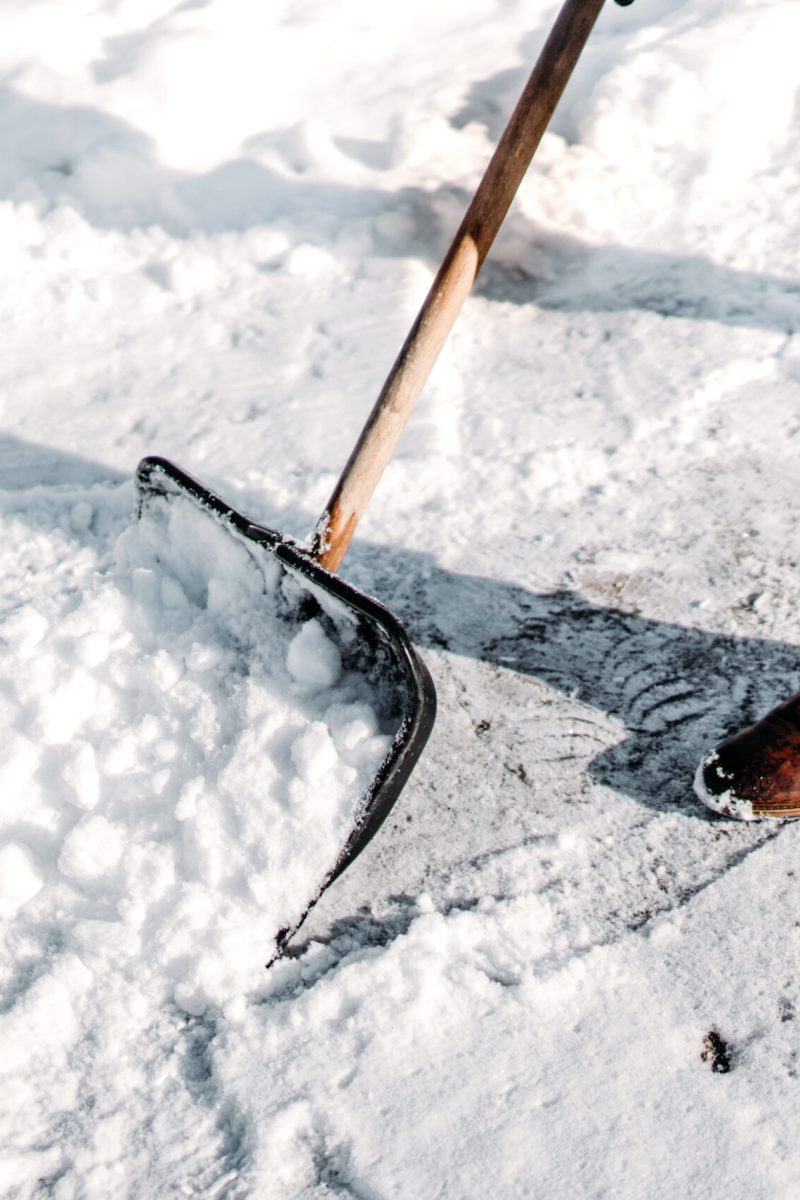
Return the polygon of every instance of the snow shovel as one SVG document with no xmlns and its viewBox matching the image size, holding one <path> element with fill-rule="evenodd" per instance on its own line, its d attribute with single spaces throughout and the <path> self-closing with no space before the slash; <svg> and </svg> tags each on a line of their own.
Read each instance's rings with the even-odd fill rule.
<svg viewBox="0 0 800 1200">
<path fill-rule="evenodd" d="M 605 0 L 566 0 L 438 273 L 317 526 L 309 548 L 254 522 L 163 457 L 145 457 L 137 472 L 140 514 L 153 498 L 181 494 L 208 511 L 258 553 L 269 555 L 297 580 L 306 583 L 312 609 L 325 594 L 346 607 L 356 623 L 375 679 L 391 678 L 390 692 L 400 699 L 396 729 L 390 751 L 357 809 L 352 830 L 336 859 L 300 913 L 291 914 L 275 938 L 278 958 L 324 890 L 352 863 L 384 822 L 422 751 L 433 726 L 436 702 L 433 682 L 399 621 L 381 604 L 339 579 L 336 575 L 360 519 L 438 355 L 469 292 L 603 6 Z"/>
</svg>

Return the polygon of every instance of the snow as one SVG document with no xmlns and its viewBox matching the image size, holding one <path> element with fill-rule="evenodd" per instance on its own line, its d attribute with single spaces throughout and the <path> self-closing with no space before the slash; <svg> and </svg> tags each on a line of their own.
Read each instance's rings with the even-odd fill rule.
<svg viewBox="0 0 800 1200">
<path fill-rule="evenodd" d="M 289 956 L 264 971 L 277 912 L 323 877 L 392 733 L 349 668 L 346 626 L 332 612 L 276 621 L 279 590 L 294 585 L 206 513 L 173 498 L 134 518 L 133 470 L 143 454 L 167 454 L 263 524 L 301 538 L 312 531 L 554 17 L 553 3 L 336 4 L 104 0 L 71 6 L 16 0 L 5 5 L 0 96 L 0 242 L 3 259 L 0 457 L 0 919 L 0 1192 L 13 1198 L 502 1196 L 794 1198 L 800 1179 L 793 1115 L 797 1065 L 796 825 L 721 818 L 700 804 L 691 786 L 697 764 L 724 735 L 749 724 L 798 687 L 796 452 L 800 371 L 800 180 L 795 65 L 800 13 L 791 0 L 644 0 L 606 7 L 514 207 L 356 536 L 341 573 L 402 618 L 436 680 L 440 712 L 431 742 L 381 833 L 317 904 Z M 712 1030 L 724 1041 L 732 1069 L 718 1074 L 702 1056 Z"/>
<path fill-rule="evenodd" d="M 15 936 L 77 938 L 105 969 L 125 971 L 131 955 L 140 960 L 135 986 L 162 987 L 164 998 L 201 1013 L 208 1002 L 222 1003 L 260 978 L 250 947 L 271 959 L 278 931 L 299 921 L 337 861 L 340 850 L 360 815 L 364 796 L 393 740 L 372 706 L 369 681 L 345 667 L 333 637 L 339 632 L 343 648 L 355 640 L 354 624 L 297 616 L 298 582 L 187 497 L 150 499 L 138 520 L 129 519 L 107 555 L 78 553 L 70 588 L 51 580 L 24 610 L 30 635 L 13 653 L 19 615 L 12 616 L 0 683 L 17 704 L 8 706 L 2 732 L 9 768 L 23 774 L 32 744 L 40 746 L 35 792 L 21 793 L 19 810 L 7 806 L 6 823 L 21 819 L 47 835 L 37 857 L 49 876 L 47 887 L 16 925 Z M 7 843 L 5 897 L 12 913 L 44 889 L 42 877 L 26 847 Z M 87 917 L 99 934 L 99 947 L 84 936 Z M 107 935 L 119 932 L 121 954 L 109 950 Z M 24 709 L 28 736 L 19 740 L 15 730 Z M 41 518 L 34 493 L 23 514 Z M 20 556 L 12 537 L 4 549 L 9 559 Z"/>
<path fill-rule="evenodd" d="M 331 688 L 336 684 L 341 674 L 341 656 L 336 646 L 326 635 L 318 621 L 311 619 L 304 623 L 292 639 L 289 645 L 286 657 L 286 666 L 293 679 L 305 689 L 309 691 L 316 691 L 322 688 Z"/>
</svg>

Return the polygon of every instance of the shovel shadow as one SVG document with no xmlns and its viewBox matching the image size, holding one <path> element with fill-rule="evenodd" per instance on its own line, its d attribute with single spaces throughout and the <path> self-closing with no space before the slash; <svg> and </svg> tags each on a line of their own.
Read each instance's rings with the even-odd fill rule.
<svg viewBox="0 0 800 1200">
<path fill-rule="evenodd" d="M 754 721 L 777 702 L 799 688 L 800 646 L 762 637 L 721 634 L 662 621 L 612 605 L 599 604 L 572 590 L 538 593 L 507 581 L 445 571 L 423 555 L 401 554 L 389 566 L 386 552 L 372 547 L 368 552 L 379 595 L 404 619 L 415 642 L 423 648 L 442 649 L 479 661 L 501 672 L 537 678 L 569 699 L 625 724 L 625 738 L 588 761 L 589 777 L 657 811 L 679 811 L 702 820 L 716 820 L 695 798 L 691 784 L 700 757 L 726 734 Z M 536 761 L 525 765 L 529 775 L 536 772 Z"/>
</svg>

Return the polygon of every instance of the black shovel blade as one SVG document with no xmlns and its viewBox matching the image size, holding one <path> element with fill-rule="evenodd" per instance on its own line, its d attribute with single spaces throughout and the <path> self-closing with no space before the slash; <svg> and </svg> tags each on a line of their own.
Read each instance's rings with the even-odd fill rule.
<svg viewBox="0 0 800 1200">
<path fill-rule="evenodd" d="M 256 559 L 267 554 L 293 580 L 294 611 L 285 614 L 287 620 L 305 621 L 320 614 L 325 621 L 325 597 L 347 610 L 348 622 L 357 631 L 348 654 L 348 665 L 365 675 L 375 689 L 382 718 L 392 735 L 391 745 L 365 793 L 357 799 L 351 831 L 312 895 L 306 898 L 275 935 L 276 950 L 267 965 L 279 958 L 323 892 L 356 858 L 384 823 L 422 752 L 435 722 L 436 698 L 432 677 L 416 652 L 403 626 L 383 605 L 324 569 L 295 541 L 246 517 L 166 458 L 153 456 L 144 458 L 137 467 L 138 512 L 141 517 L 149 506 L 174 496 L 184 496 L 227 529 Z M 304 848 L 299 844 L 296 854 L 300 860 Z"/>
</svg>

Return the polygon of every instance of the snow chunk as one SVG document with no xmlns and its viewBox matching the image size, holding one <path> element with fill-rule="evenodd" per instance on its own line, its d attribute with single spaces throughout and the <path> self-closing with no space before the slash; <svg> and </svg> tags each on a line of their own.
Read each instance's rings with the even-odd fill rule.
<svg viewBox="0 0 800 1200">
<path fill-rule="evenodd" d="M 18 611 L 6 620 L 5 627 L 5 636 L 24 653 L 34 650 L 41 643 L 48 631 L 49 626 L 45 617 L 32 606 Z"/>
<path fill-rule="evenodd" d="M 34 863 L 33 857 L 25 846 L 17 842 L 8 842 L 0 848 L 0 918 L 7 919 L 12 916 L 42 889 L 43 880 Z"/>
<path fill-rule="evenodd" d="M 77 741 L 68 747 L 64 747 L 61 757 L 61 776 L 64 786 L 64 794 L 69 801 L 77 807 L 86 810 L 92 810 L 97 803 L 100 795 L 100 779 L 93 747 L 85 741 Z"/>
<path fill-rule="evenodd" d="M 319 621 L 313 618 L 307 622 L 294 637 L 289 646 L 286 663 L 291 676 L 307 691 L 314 692 L 334 686 L 340 677 L 342 667 L 341 656 L 338 649 L 325 633 Z"/>
<path fill-rule="evenodd" d="M 334 770 L 338 760 L 336 748 L 327 728 L 322 722 L 315 722 L 293 743 L 291 756 L 301 779 L 308 783 L 317 783 L 321 781 Z"/>
<path fill-rule="evenodd" d="M 58 861 L 58 867 L 62 874 L 80 883 L 93 883 L 106 878 L 113 873 L 121 858 L 125 843 L 123 829 L 100 815 L 80 820 L 66 837 Z"/>
<path fill-rule="evenodd" d="M 91 505 L 85 501 L 80 501 L 73 506 L 70 512 L 70 521 L 73 529 L 77 532 L 84 532 L 89 529 L 94 516 L 94 511 Z"/>
</svg>

